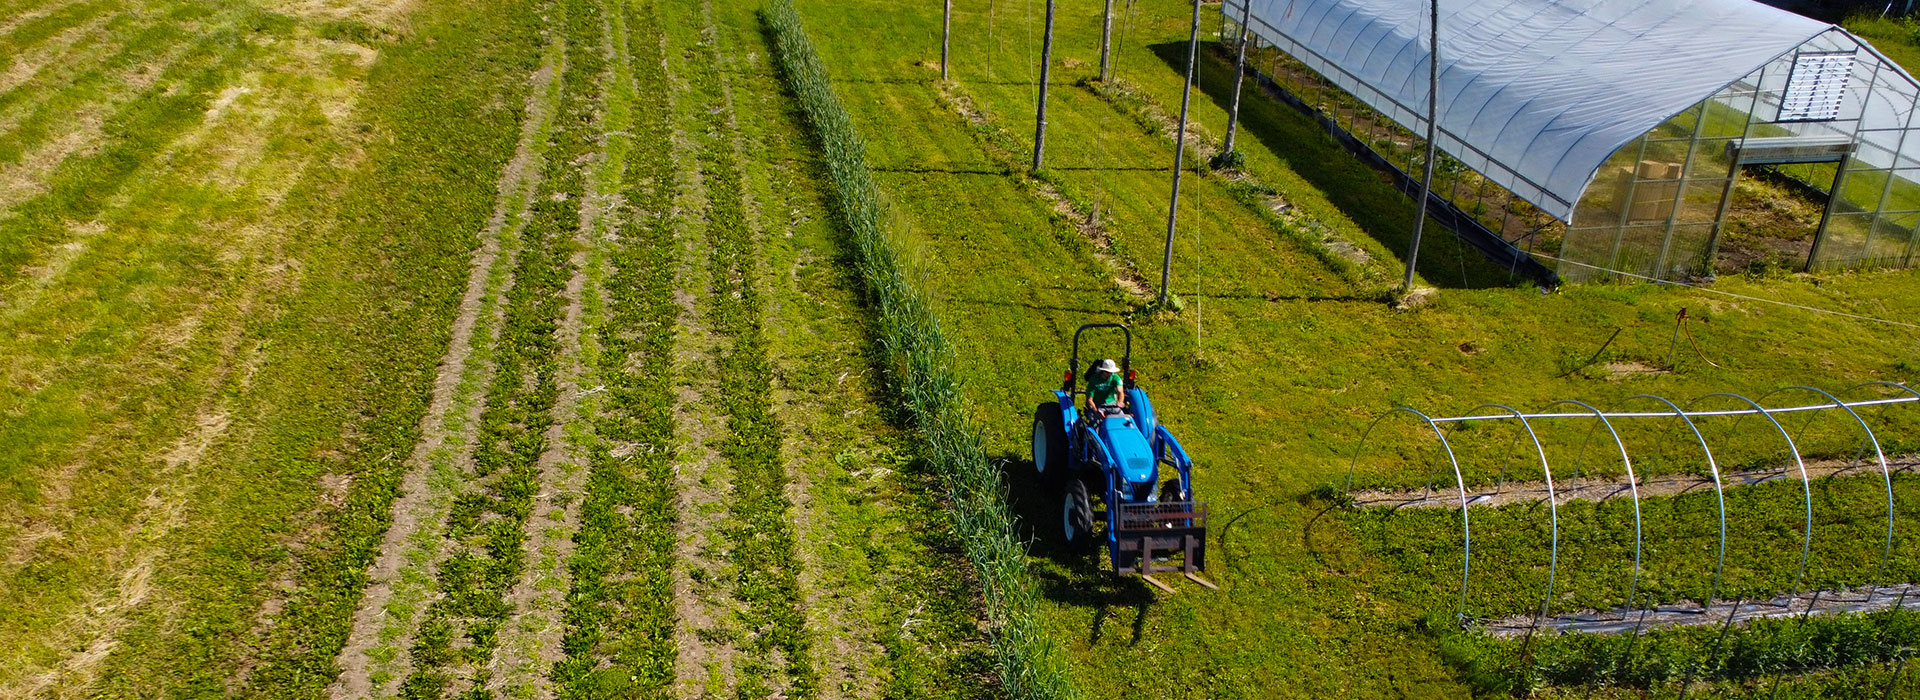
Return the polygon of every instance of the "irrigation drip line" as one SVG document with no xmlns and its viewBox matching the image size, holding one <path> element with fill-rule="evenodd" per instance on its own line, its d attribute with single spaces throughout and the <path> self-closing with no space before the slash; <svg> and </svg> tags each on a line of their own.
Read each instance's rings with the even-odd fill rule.
<svg viewBox="0 0 1920 700">
<path fill-rule="evenodd" d="M 1737 409 L 1705 411 L 1629 412 L 1530 413 L 1526 414 L 1492 414 L 1430 418 L 1431 422 L 1440 423 L 1520 418 L 1528 419 L 1553 418 L 1591 418 L 1597 415 L 1606 418 L 1639 418 L 1704 417 L 1791 413 L 1838 408 L 1848 408 L 1920 402 L 1920 397 L 1910 396 L 1849 402 L 1831 402 L 1800 406 L 1756 409 Z"/>
<path fill-rule="evenodd" d="M 1608 272 L 1659 284 L 1693 289 L 1732 298 L 1770 304 L 1812 312 L 1820 313 L 1920 330 L 1920 324 L 1916 324 L 1810 306 L 1777 300 L 1740 294 L 1682 282 L 1657 278 L 1561 258 L 1546 253 L 1534 252 L 1534 256 L 1576 265 L 1598 271 Z"/>
</svg>

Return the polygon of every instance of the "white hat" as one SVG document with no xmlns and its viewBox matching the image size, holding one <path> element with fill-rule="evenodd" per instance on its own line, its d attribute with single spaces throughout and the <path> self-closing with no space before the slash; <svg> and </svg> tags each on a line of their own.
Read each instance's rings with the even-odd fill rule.
<svg viewBox="0 0 1920 700">
<path fill-rule="evenodd" d="M 1102 360 L 1094 366 L 1093 370 L 1113 374 L 1119 373 L 1119 366 L 1111 358 Z"/>
</svg>

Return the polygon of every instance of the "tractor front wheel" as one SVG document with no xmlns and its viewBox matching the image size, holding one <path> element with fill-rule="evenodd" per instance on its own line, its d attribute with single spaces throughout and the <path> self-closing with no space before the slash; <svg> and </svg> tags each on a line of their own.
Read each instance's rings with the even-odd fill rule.
<svg viewBox="0 0 1920 700">
<path fill-rule="evenodd" d="M 1065 444 L 1065 426 L 1061 408 L 1056 403 L 1042 403 L 1035 409 L 1031 447 L 1031 455 L 1036 473 L 1045 478 L 1050 473 L 1056 475 L 1063 473 L 1063 467 L 1067 457 L 1067 448 Z"/>
<path fill-rule="evenodd" d="M 1181 502 L 1193 500 L 1179 478 L 1167 480 L 1162 486 L 1157 499 L 1160 502 Z"/>
</svg>

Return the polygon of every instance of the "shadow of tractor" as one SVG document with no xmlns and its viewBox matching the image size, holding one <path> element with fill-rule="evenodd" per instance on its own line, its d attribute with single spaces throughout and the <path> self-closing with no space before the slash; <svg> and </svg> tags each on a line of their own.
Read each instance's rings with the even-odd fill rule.
<svg viewBox="0 0 1920 700">
<path fill-rule="evenodd" d="M 1139 644 L 1143 637 L 1148 615 L 1156 599 L 1154 591 L 1138 578 L 1113 574 L 1104 546 L 1089 540 L 1071 546 L 1063 541 L 1063 493 L 1060 487 L 1035 472 L 1032 460 L 1024 455 L 1003 454 L 992 461 L 1000 467 L 1009 510 L 1015 517 L 1015 535 L 1028 544 L 1031 567 L 1043 596 L 1056 603 L 1095 610 L 1087 643 L 1100 644 L 1105 637 L 1105 627 L 1118 616 L 1131 612 L 1131 633 L 1127 645 Z"/>
</svg>

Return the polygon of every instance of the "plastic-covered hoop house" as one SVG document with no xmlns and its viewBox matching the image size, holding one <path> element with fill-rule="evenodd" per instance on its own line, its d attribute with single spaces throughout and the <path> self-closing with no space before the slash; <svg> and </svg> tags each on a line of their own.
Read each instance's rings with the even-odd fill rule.
<svg viewBox="0 0 1920 700">
<path fill-rule="evenodd" d="M 1556 271 L 1574 281 L 1611 271 L 1673 279 L 1710 270 L 1725 228 L 1734 185 L 1746 166 L 1771 166 L 1796 176 L 1826 202 L 1802 265 L 1812 268 L 1909 265 L 1915 253 L 1915 227 L 1920 224 L 1920 136 L 1909 139 L 1920 85 L 1892 61 L 1843 29 L 1747 0 L 1441 0 L 1438 146 L 1448 157 L 1564 225 Z M 1277 48 L 1407 131 L 1424 134 L 1427 91 L 1426 3 L 1400 0 L 1251 0 L 1250 32 L 1259 44 Z M 1226 0 L 1226 21 L 1243 22 L 1243 1 Z"/>
</svg>

